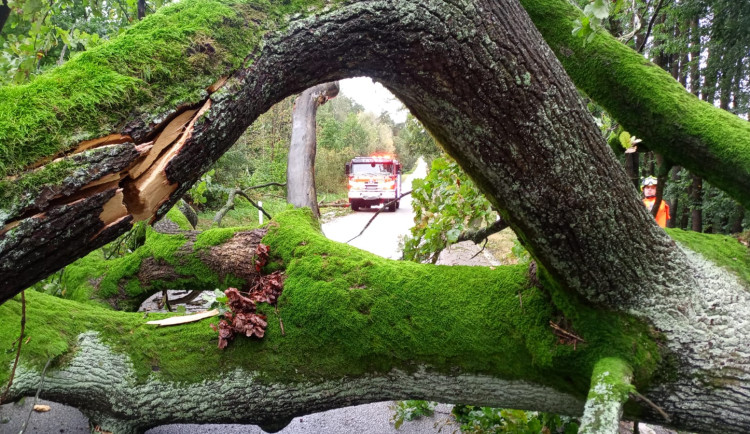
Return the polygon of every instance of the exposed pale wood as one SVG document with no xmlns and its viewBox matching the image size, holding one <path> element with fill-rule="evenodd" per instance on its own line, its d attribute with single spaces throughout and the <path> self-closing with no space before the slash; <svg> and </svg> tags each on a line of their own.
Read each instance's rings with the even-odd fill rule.
<svg viewBox="0 0 750 434">
<path fill-rule="evenodd" d="M 147 142 L 137 145 L 136 148 L 136 152 L 137 150 L 140 154 L 144 154 L 150 151 L 153 146 L 154 142 L 150 141 L 151 142 Z"/>
<path fill-rule="evenodd" d="M 73 153 L 79 153 L 92 148 L 107 145 L 126 143 L 127 142 L 132 141 L 132 139 L 129 135 L 115 134 L 110 134 L 110 135 L 94 139 L 81 142 L 77 148 L 75 149 Z"/>
<path fill-rule="evenodd" d="M 145 173 L 137 179 L 126 194 L 133 194 L 133 200 L 128 202 L 129 209 L 136 222 L 152 218 L 159 207 L 177 189 L 178 185 L 169 182 L 164 171 L 168 163 L 180 150 L 182 146 L 191 135 L 195 120 L 211 107 L 211 103 L 209 99 L 198 112 L 192 111 L 193 118 L 188 123 L 179 139 L 163 152 L 159 159 L 155 161 Z"/>
<path fill-rule="evenodd" d="M 118 189 L 117 193 L 103 206 L 103 209 L 99 217 L 102 222 L 107 226 L 114 222 L 130 214 L 124 203 L 123 189 Z"/>
<path fill-rule="evenodd" d="M 87 189 L 101 185 L 119 181 L 125 176 L 125 173 L 112 173 L 101 178 L 88 184 L 81 188 L 81 190 L 87 190 Z"/>
<path fill-rule="evenodd" d="M 226 82 L 228 78 L 227 76 L 221 76 L 217 81 L 207 88 L 208 93 L 213 93 L 222 87 Z"/>
<path fill-rule="evenodd" d="M 178 316 L 168 318 L 160 320 L 148 321 L 146 324 L 162 326 L 169 326 L 195 322 L 203 319 L 212 317 L 218 315 L 219 313 L 218 309 L 211 310 L 190 315 Z"/>
<path fill-rule="evenodd" d="M 16 220 L 5 225 L 0 231 L 0 236 L 1 236 L 11 229 L 19 225 L 20 224 L 20 220 Z"/>
<path fill-rule="evenodd" d="M 152 147 L 145 156 L 143 160 L 130 170 L 130 174 L 132 178 L 136 179 L 149 169 L 149 168 L 157 159 L 162 151 L 179 138 L 183 132 L 184 128 L 193 117 L 197 110 L 186 110 L 170 122 L 158 136 L 154 142 Z"/>
<path fill-rule="evenodd" d="M 100 229 L 97 233 L 90 237 L 90 240 L 96 239 L 98 237 L 104 232 L 108 229 L 112 228 L 124 221 L 131 218 L 131 214 L 128 214 L 115 220 L 109 224 Z"/>
<path fill-rule="evenodd" d="M 101 146 L 125 143 L 132 140 L 131 136 L 118 134 L 113 134 L 99 138 L 81 142 L 79 145 L 71 154 L 79 153 L 92 148 Z M 53 161 L 60 159 L 65 153 L 61 152 L 51 156 L 43 158 L 28 166 L 25 170 L 31 170 L 39 168 Z"/>
</svg>

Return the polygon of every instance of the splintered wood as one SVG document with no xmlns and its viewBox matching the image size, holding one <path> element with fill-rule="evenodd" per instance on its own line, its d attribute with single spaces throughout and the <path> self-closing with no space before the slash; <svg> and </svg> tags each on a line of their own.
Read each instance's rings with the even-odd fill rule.
<svg viewBox="0 0 750 434">
<path fill-rule="evenodd" d="M 170 160 L 180 151 L 187 140 L 191 137 L 194 123 L 212 105 L 209 99 L 199 111 L 191 110 L 189 122 L 184 123 L 185 118 L 178 116 L 166 127 L 162 134 L 167 134 L 167 138 L 173 138 L 160 155 L 149 167 L 145 172 L 136 179 L 130 192 L 137 195 L 137 203 L 131 202 L 134 206 L 129 207 L 135 221 L 152 218 L 159 206 L 177 189 L 178 185 L 170 183 L 166 176 L 165 169 Z M 156 143 L 149 153 L 158 152 Z"/>
<path fill-rule="evenodd" d="M 103 226 L 92 238 L 97 237 L 105 230 L 132 216 L 133 222 L 152 219 L 158 209 L 179 186 L 175 183 L 171 183 L 167 178 L 165 170 L 170 161 L 180 152 L 191 136 L 196 120 L 212 106 L 209 98 L 200 108 L 184 110 L 166 123 L 153 141 L 132 144 L 137 154 L 132 154 L 133 149 L 129 149 L 131 155 L 125 164 L 130 166 L 120 169 L 115 169 L 108 172 L 106 168 L 93 167 L 90 179 L 101 176 L 72 192 L 68 191 L 62 192 L 53 198 L 55 205 L 69 205 L 106 191 L 113 191 L 114 195 L 104 204 L 98 217 Z M 81 142 L 69 156 L 96 148 L 133 143 L 132 136 L 120 134 L 111 134 L 95 139 Z M 24 219 L 45 217 L 43 212 L 17 220 L 7 221 L 0 229 L 1 235 L 17 227 Z M 216 90 L 226 82 L 226 78 L 221 78 L 213 86 Z M 49 158 L 37 163 L 36 167 L 49 163 L 53 159 Z M 100 175 L 96 170 L 105 170 Z"/>
</svg>

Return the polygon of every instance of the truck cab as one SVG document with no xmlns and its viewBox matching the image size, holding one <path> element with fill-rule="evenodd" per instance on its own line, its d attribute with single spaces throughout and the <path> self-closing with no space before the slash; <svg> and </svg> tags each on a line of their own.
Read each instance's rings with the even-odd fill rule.
<svg viewBox="0 0 750 434">
<path fill-rule="evenodd" d="M 362 208 L 369 208 L 374 205 L 386 205 L 386 209 L 391 212 L 395 212 L 400 205 L 399 197 L 401 193 L 401 164 L 391 156 L 386 155 L 382 156 L 356 157 L 346 164 L 346 174 L 348 178 L 348 198 L 352 210 L 357 211 Z"/>
</svg>

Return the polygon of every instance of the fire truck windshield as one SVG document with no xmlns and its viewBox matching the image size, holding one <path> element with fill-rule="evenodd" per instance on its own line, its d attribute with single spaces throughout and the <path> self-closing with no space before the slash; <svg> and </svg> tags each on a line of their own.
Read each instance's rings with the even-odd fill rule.
<svg viewBox="0 0 750 434">
<path fill-rule="evenodd" d="M 383 174 L 393 173 L 392 167 L 392 163 L 362 163 L 360 164 L 352 164 L 352 174 L 374 174 L 385 173 Z"/>
</svg>

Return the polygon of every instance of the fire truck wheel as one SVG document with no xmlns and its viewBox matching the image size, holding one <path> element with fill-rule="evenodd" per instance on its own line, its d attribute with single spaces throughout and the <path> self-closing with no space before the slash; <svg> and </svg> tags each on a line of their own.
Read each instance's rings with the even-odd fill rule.
<svg viewBox="0 0 750 434">
<path fill-rule="evenodd" d="M 397 207 L 396 203 L 390 203 L 392 204 L 388 205 L 388 208 L 387 208 L 389 212 L 395 212 Z"/>
<path fill-rule="evenodd" d="M 359 203 L 355 201 L 353 201 L 350 203 L 352 211 L 358 211 L 360 206 L 359 207 Z"/>
</svg>

